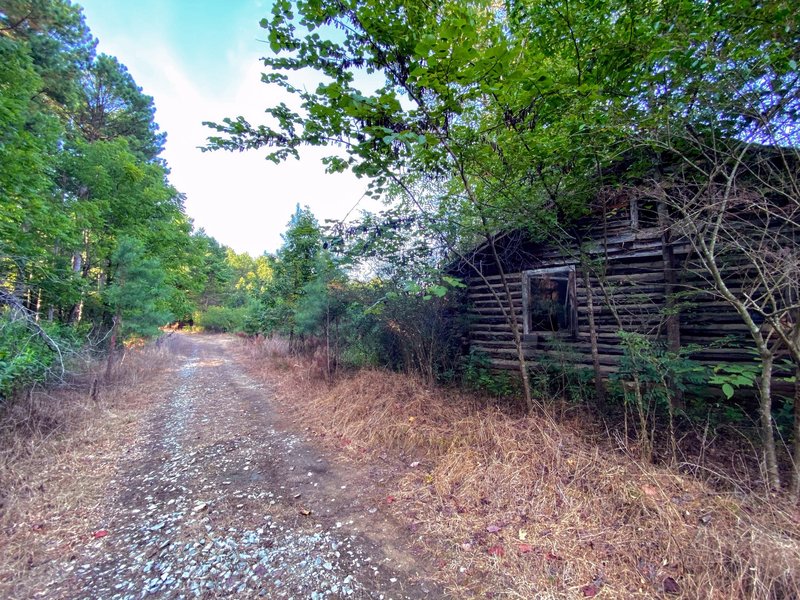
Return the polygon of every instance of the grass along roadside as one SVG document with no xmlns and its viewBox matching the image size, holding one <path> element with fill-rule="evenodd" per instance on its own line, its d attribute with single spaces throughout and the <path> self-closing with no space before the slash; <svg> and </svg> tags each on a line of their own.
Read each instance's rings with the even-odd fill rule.
<svg viewBox="0 0 800 600">
<path fill-rule="evenodd" d="M 438 576 L 453 598 L 639 597 L 790 598 L 800 595 L 800 519 L 795 507 L 753 495 L 722 494 L 698 480 L 669 469 L 639 463 L 583 434 L 580 419 L 547 425 L 540 418 L 509 415 L 485 400 L 461 391 L 430 388 L 410 376 L 380 371 L 361 371 L 326 386 L 314 365 L 286 355 L 280 342 L 263 340 L 243 342 L 242 353 L 254 374 L 277 385 L 281 397 L 300 421 L 355 460 L 378 461 L 399 457 L 392 495 L 386 499 L 392 509 L 420 538 L 438 565 Z"/>
<path fill-rule="evenodd" d="M 0 598 L 31 598 L 52 579 L 64 577 L 63 562 L 73 559 L 79 548 L 97 533 L 105 491 L 114 477 L 119 460 L 136 438 L 141 417 L 154 399 L 166 389 L 174 361 L 167 347 L 148 346 L 128 351 L 108 382 L 100 384 L 106 363 L 85 364 L 81 373 L 56 388 L 36 388 L 0 409 Z"/>
</svg>

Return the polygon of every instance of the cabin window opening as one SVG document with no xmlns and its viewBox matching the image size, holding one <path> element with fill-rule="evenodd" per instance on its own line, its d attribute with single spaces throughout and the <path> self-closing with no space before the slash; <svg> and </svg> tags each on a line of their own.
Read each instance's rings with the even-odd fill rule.
<svg viewBox="0 0 800 600">
<path fill-rule="evenodd" d="M 659 218 L 657 201 L 653 199 L 637 200 L 632 202 L 631 211 L 632 228 L 636 229 L 650 229 L 659 227 Z"/>
<path fill-rule="evenodd" d="M 536 333 L 557 333 L 574 337 L 577 333 L 577 316 L 575 271 L 573 266 L 565 267 L 535 270 L 526 272 L 525 307 L 525 332 L 529 334 Z"/>
</svg>

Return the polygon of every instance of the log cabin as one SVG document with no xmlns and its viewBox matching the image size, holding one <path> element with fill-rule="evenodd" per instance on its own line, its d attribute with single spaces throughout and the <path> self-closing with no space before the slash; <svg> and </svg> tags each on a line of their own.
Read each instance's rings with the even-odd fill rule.
<svg viewBox="0 0 800 600">
<path fill-rule="evenodd" d="M 641 333 L 661 342 L 670 349 L 693 347 L 692 359 L 708 364 L 753 361 L 752 344 L 742 319 L 730 305 L 716 295 L 695 262 L 689 241 L 674 232 L 668 207 L 654 198 L 617 192 L 594 202 L 590 216 L 581 219 L 571 228 L 537 243 L 525 230 L 502 231 L 476 248 L 450 269 L 466 281 L 469 349 L 485 354 L 496 369 L 517 369 L 519 365 L 513 333 L 507 316 L 513 306 L 527 362 L 596 367 L 602 377 L 618 370 L 623 350 L 619 330 Z M 597 365 L 592 356 L 592 344 L 596 347 Z"/>
</svg>

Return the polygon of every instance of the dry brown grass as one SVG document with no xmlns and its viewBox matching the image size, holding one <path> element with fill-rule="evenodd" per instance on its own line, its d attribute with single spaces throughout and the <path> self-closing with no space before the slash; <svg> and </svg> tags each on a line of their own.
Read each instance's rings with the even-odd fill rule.
<svg viewBox="0 0 800 600">
<path fill-rule="evenodd" d="M 328 438 L 345 439 L 347 448 L 362 448 L 369 460 L 388 455 L 402 456 L 404 462 L 395 479 L 396 501 L 390 505 L 421 538 L 437 561 L 439 575 L 452 597 L 542 598 L 599 596 L 621 598 L 649 597 L 720 598 L 797 598 L 800 594 L 800 525 L 796 508 L 756 496 L 719 493 L 703 482 L 669 469 L 640 464 L 583 433 L 580 417 L 556 424 L 541 418 L 509 415 L 482 399 L 462 392 L 427 387 L 412 377 L 379 371 L 364 371 L 344 378 L 329 388 L 309 375 L 309 368 L 281 355 L 274 361 L 259 359 L 257 347 L 248 350 L 253 370 L 278 384 L 284 401 L 290 401 L 300 419 Z"/>
<path fill-rule="evenodd" d="M 289 341 L 284 338 L 275 336 L 269 337 L 259 335 L 253 338 L 244 338 L 244 347 L 251 359 L 258 359 L 269 358 L 274 359 L 278 358 L 287 360 L 290 356 L 290 346 Z"/>
<path fill-rule="evenodd" d="M 51 579 L 64 575 L 60 570 L 63 561 L 75 556 L 77 548 L 86 542 L 98 527 L 99 510 L 107 484 L 113 477 L 120 457 L 135 439 L 139 418 L 159 389 L 164 387 L 163 379 L 171 365 L 170 354 L 165 348 L 147 347 L 128 351 L 114 373 L 112 381 L 97 385 L 106 364 L 84 363 L 78 370 L 82 372 L 62 385 L 48 389 L 36 388 L 6 404 L 0 411 L 0 598 L 29 598 Z"/>
</svg>

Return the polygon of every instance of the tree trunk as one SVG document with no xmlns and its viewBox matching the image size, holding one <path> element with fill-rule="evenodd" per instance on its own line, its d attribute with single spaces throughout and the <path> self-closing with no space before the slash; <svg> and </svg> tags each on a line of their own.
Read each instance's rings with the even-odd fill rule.
<svg viewBox="0 0 800 600">
<path fill-rule="evenodd" d="M 28 287 L 26 283 L 26 263 L 22 258 L 17 269 L 16 279 L 14 283 L 14 294 L 27 309 L 29 307 L 25 304 L 28 291 Z"/>
<path fill-rule="evenodd" d="M 723 278 L 711 246 L 701 237 L 696 245 L 705 268 L 711 275 L 716 289 L 728 303 L 736 309 L 748 329 L 758 351 L 761 361 L 761 380 L 759 386 L 759 406 L 762 440 L 764 445 L 765 465 L 769 487 L 776 491 L 780 489 L 780 477 L 778 468 L 771 410 L 771 382 L 774 356 L 769 347 L 769 341 L 762 333 L 760 327 L 754 320 L 744 303 L 731 292 Z"/>
<path fill-rule="evenodd" d="M 69 323 L 73 324 L 80 322 L 82 315 L 83 296 L 84 292 L 81 289 L 81 299 L 75 304 L 74 304 L 70 310 L 69 319 Z M 72 259 L 72 270 L 74 275 L 82 275 L 83 269 L 83 255 L 79 252 L 74 252 Z"/>
<path fill-rule="evenodd" d="M 334 343 L 334 361 L 333 366 L 334 374 L 338 374 L 338 357 L 340 356 L 339 345 L 339 317 L 334 318 L 334 330 L 335 334 Z"/>
<path fill-rule="evenodd" d="M 671 241 L 670 221 L 666 205 L 662 202 L 658 202 L 658 209 L 659 225 L 662 231 L 662 254 L 663 270 L 665 281 L 665 300 L 667 342 L 669 351 L 675 353 L 679 352 L 681 347 L 680 330 L 680 315 L 675 297 L 677 282 L 674 253 Z M 668 380 L 667 401 L 671 420 L 676 407 L 681 410 L 685 408 L 683 395 L 673 383 Z"/>
<path fill-rule="evenodd" d="M 73 306 L 70 312 L 69 323 L 72 324 L 80 323 L 82 318 L 83 302 L 84 302 L 82 297 L 81 300 Z M 80 295 L 83 296 L 83 291 Z"/>
<path fill-rule="evenodd" d="M 120 316 L 118 312 L 114 317 L 108 355 L 105 376 L 106 381 L 109 381 L 111 376 L 113 365 L 113 361 L 117 342 L 119 323 L 120 325 Z"/>
<path fill-rule="evenodd" d="M 326 339 L 326 381 L 330 386 L 331 380 L 331 365 L 330 346 L 331 348 L 330 339 L 330 311 L 329 304 L 327 304 L 326 307 L 325 337 Z"/>
<path fill-rule="evenodd" d="M 38 290 L 35 308 L 35 319 L 37 323 L 40 321 L 41 314 L 42 296 L 42 289 L 41 286 Z"/>
<path fill-rule="evenodd" d="M 661 384 L 666 392 L 667 399 L 668 421 L 668 432 L 670 441 L 671 463 L 673 466 L 677 461 L 677 443 L 674 424 L 674 405 L 672 399 L 671 387 L 666 377 L 662 377 Z"/>
<path fill-rule="evenodd" d="M 648 429 L 648 422 L 649 412 L 645 406 L 641 382 L 638 376 L 634 372 L 633 388 L 639 422 L 639 431 L 640 457 L 643 462 L 651 463 L 653 455 L 653 444 Z"/>
<path fill-rule="evenodd" d="M 512 331 L 520 374 L 522 382 L 525 403 L 527 411 L 531 413 L 537 408 L 542 408 L 538 402 L 534 401 L 531 390 L 530 381 L 526 360 L 524 352 L 523 340 L 519 330 L 519 320 L 517 317 L 517 311 L 501 260 L 495 245 L 494 238 L 487 232 L 487 236 L 498 271 L 503 289 L 509 306 L 509 310 L 506 316 L 506 320 Z M 525 285 L 524 278 L 521 285 Z"/>
<path fill-rule="evenodd" d="M 593 365 L 596 395 L 596 402 L 600 405 L 605 405 L 605 387 L 600 366 L 599 357 L 599 352 L 597 338 L 597 333 L 593 308 L 593 294 L 591 288 L 589 270 L 584 266 L 583 271 L 584 283 L 587 295 L 587 302 L 588 318 L 590 338 L 590 348 Z"/>
<path fill-rule="evenodd" d="M 484 230 L 484 234 L 491 249 L 493 258 L 498 269 L 503 289 L 509 304 L 509 312 L 505 314 L 506 320 L 512 330 L 519 370 L 523 386 L 523 391 L 526 408 L 529 413 L 537 408 L 544 409 L 542 405 L 533 399 L 526 359 L 524 353 L 523 341 L 519 331 L 517 312 L 505 274 L 502 261 L 497 251 L 492 230 L 488 225 L 486 217 L 480 209 L 481 204 L 475 194 L 463 166 L 458 157 L 445 142 L 445 148 L 458 166 L 458 172 L 464 186 L 465 192 L 478 211 Z"/>
<path fill-rule="evenodd" d="M 72 259 L 72 271 L 77 274 L 82 272 L 83 264 L 83 256 L 81 252 L 74 252 Z"/>
<path fill-rule="evenodd" d="M 762 350 L 761 356 L 762 366 L 761 380 L 759 386 L 759 406 L 761 426 L 765 457 L 765 465 L 769 488 L 775 491 L 780 490 L 780 480 L 773 429 L 773 420 L 771 410 L 771 382 L 774 357 L 768 350 Z"/>
<path fill-rule="evenodd" d="M 28 310 L 32 313 L 36 312 L 33 299 L 33 290 L 30 283 L 33 279 L 31 273 L 28 276 L 28 283 L 26 284 L 25 301 L 25 305 Z M 38 321 L 38 317 L 36 320 Z"/>
<path fill-rule="evenodd" d="M 795 368 L 794 407 L 793 438 L 793 460 L 792 471 L 791 494 L 792 498 L 796 503 L 800 498 L 800 364 Z"/>
</svg>

